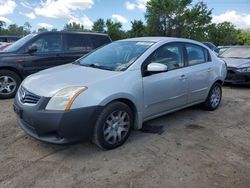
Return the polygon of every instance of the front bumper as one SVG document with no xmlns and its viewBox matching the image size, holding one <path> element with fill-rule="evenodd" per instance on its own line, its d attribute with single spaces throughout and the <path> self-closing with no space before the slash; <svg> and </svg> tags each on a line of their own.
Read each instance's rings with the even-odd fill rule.
<svg viewBox="0 0 250 188">
<path fill-rule="evenodd" d="M 94 106 L 77 109 L 75 109 L 68 111 L 52 111 L 44 110 L 50 98 L 41 98 L 38 103 L 34 106 L 25 105 L 20 102 L 16 96 L 14 104 L 14 110 L 17 115 L 17 120 L 19 125 L 27 134 L 36 139 L 42 141 L 50 143 L 59 144 L 73 143 L 76 142 L 90 139 L 92 135 L 94 126 L 97 118 L 102 109 L 102 106 Z"/>
<path fill-rule="evenodd" d="M 227 70 L 228 70 L 227 72 L 227 76 L 225 80 L 226 83 L 239 84 L 250 84 L 250 72 L 246 72 L 242 73 L 243 72 L 238 72 L 237 73 L 236 68 L 228 67 Z"/>
</svg>

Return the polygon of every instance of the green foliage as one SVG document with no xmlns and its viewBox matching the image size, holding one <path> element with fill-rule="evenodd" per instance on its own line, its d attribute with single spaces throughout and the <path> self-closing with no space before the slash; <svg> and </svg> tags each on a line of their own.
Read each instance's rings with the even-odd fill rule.
<svg viewBox="0 0 250 188">
<path fill-rule="evenodd" d="M 101 33 L 105 32 L 105 23 L 104 19 L 99 18 L 99 19 L 94 22 L 93 24 L 92 31 L 101 32 L 103 32 Z"/>
<path fill-rule="evenodd" d="M 128 31 L 127 34 L 128 37 L 141 37 L 146 35 L 146 26 L 144 26 L 143 22 L 140 20 L 133 20 L 135 21 L 131 21 L 131 30 Z"/>
<path fill-rule="evenodd" d="M 191 8 L 186 10 L 183 15 L 182 20 L 183 18 L 183 25 L 181 31 L 181 37 L 186 38 L 202 41 L 207 39 L 207 34 L 206 32 L 211 22 L 212 18 L 212 10 L 209 10 L 207 6 L 205 4 L 201 3 L 197 3 L 194 7 Z"/>
<path fill-rule="evenodd" d="M 86 30 L 83 25 L 74 22 L 66 24 L 65 23 L 64 30 L 75 31 L 92 31 L 106 33 L 115 41 L 121 39 L 131 37 L 154 36 L 164 36 L 188 38 L 200 41 L 210 41 L 217 45 L 232 45 L 236 44 L 245 45 L 250 45 L 250 30 L 241 30 L 237 29 L 229 22 L 225 22 L 217 24 L 212 23 L 212 11 L 206 5 L 200 1 L 194 5 L 191 4 L 194 0 L 149 0 L 146 6 L 146 11 L 145 16 L 146 22 L 145 26 L 142 20 L 137 20 L 131 21 L 131 29 L 128 31 L 123 31 L 121 22 L 116 22 L 110 19 L 105 20 L 100 18 L 95 21 L 91 30 Z M 31 25 L 26 21 L 22 27 L 15 24 L 12 24 L 7 27 L 4 21 L 0 21 L 0 35 L 25 35 L 31 32 Z M 45 28 L 39 28 L 37 32 L 49 31 Z M 57 29 L 52 29 L 52 31 L 57 31 Z"/>
<path fill-rule="evenodd" d="M 208 40 L 212 42 L 216 45 L 234 45 L 239 43 L 239 35 L 240 31 L 236 29 L 235 30 L 235 26 L 229 22 L 224 22 L 222 23 L 209 25 L 208 30 Z"/>
<path fill-rule="evenodd" d="M 1 21 L 0 22 L 0 35 L 11 35 L 24 36 L 30 33 L 31 33 L 31 24 L 30 26 L 29 22 L 25 22 L 23 26 L 19 26 L 16 24 L 10 24 L 6 29 L 5 26 L 6 26 L 5 22 Z"/>
<path fill-rule="evenodd" d="M 15 35 L 24 36 L 30 33 L 30 30 L 26 30 L 28 29 L 24 26 L 19 26 L 16 24 L 12 24 L 8 26 L 6 34 L 11 35 Z"/>
<path fill-rule="evenodd" d="M 177 36 L 177 37 L 181 36 L 181 31 L 184 24 L 183 13 L 187 10 L 187 6 L 193 1 L 191 0 L 152 0 L 147 3 L 147 9 L 145 17 L 147 22 L 147 26 L 148 34 L 152 35 L 173 36 Z"/>
<path fill-rule="evenodd" d="M 59 30 L 57 28 L 53 28 L 52 30 L 51 28 L 51 31 L 55 31 L 54 32 Z"/>
<path fill-rule="evenodd" d="M 126 37 L 126 33 L 122 30 L 122 24 L 119 22 L 114 22 L 110 19 L 109 19 L 106 21 L 107 33 L 111 38 L 113 41 L 121 39 Z"/>
<path fill-rule="evenodd" d="M 38 32 L 44 32 L 48 31 L 48 29 L 44 27 L 42 27 L 38 29 Z"/>
<path fill-rule="evenodd" d="M 239 35 L 239 44 L 244 45 L 250 45 L 250 29 L 248 30 L 240 30 Z"/>
<path fill-rule="evenodd" d="M 79 24 L 75 22 L 70 22 L 72 23 L 65 24 L 64 29 L 64 30 L 71 31 L 84 31 L 84 26 L 81 24 Z"/>
<path fill-rule="evenodd" d="M 0 35 L 4 35 L 6 33 L 6 29 L 4 28 L 6 25 L 7 24 L 3 21 L 0 21 Z"/>
<path fill-rule="evenodd" d="M 6 23 L 5 22 L 0 20 L 0 29 L 2 29 L 5 25 L 6 27 Z"/>
</svg>

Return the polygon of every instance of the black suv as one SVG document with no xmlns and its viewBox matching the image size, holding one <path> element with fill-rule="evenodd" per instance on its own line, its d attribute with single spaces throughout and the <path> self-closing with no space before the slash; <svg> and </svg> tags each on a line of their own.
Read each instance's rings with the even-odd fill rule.
<svg viewBox="0 0 250 188">
<path fill-rule="evenodd" d="M 69 32 L 63 31 L 59 32 L 46 32 L 34 34 L 30 34 L 24 37 L 2 51 L 4 52 L 0 52 L 0 99 L 13 98 L 22 80 L 27 76 L 31 74 L 51 67 L 60 65 L 72 62 L 84 55 L 97 48 L 111 42 L 111 40 L 109 36 L 105 34 L 84 32 Z"/>
</svg>

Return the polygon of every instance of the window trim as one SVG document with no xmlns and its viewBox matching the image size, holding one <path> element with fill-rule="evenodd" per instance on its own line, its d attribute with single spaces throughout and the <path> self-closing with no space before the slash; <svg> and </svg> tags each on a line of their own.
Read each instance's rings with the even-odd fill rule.
<svg viewBox="0 0 250 188">
<path fill-rule="evenodd" d="M 160 73 L 165 73 L 171 71 L 177 70 L 180 69 L 187 67 L 187 60 L 185 54 L 185 47 L 183 42 L 167 42 L 156 49 L 147 57 L 141 65 L 141 73 L 142 77 L 146 77 L 151 75 L 146 74 L 146 69 L 147 65 L 151 63 L 152 62 L 148 62 L 153 54 L 158 50 L 163 47 L 167 45 L 175 45 L 175 44 L 179 46 L 181 51 L 182 60 L 184 64 L 184 66 L 182 67 L 177 68 L 169 70 L 165 71 L 167 72 L 163 72 Z M 159 73 L 154 73 L 157 74 L 161 74 Z"/>
<path fill-rule="evenodd" d="M 185 53 L 185 58 L 187 63 L 187 67 L 189 67 L 203 64 L 208 63 L 212 61 L 211 59 L 211 55 L 209 51 L 210 50 L 208 50 L 202 46 L 201 45 L 189 42 L 184 42 L 183 45 L 184 45 L 184 49 L 183 50 L 185 51 L 184 55 Z M 189 62 L 187 50 L 187 45 L 191 45 L 200 47 L 202 50 L 204 57 L 206 58 L 205 51 L 206 49 L 207 53 L 207 59 L 204 60 L 206 60 L 206 61 L 202 63 L 190 65 Z"/>
</svg>

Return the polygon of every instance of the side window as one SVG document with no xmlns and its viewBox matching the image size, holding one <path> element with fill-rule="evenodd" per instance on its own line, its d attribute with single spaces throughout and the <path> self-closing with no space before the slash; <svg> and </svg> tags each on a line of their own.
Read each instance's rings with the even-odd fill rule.
<svg viewBox="0 0 250 188">
<path fill-rule="evenodd" d="M 78 51 L 76 52 L 83 51 L 89 51 L 93 49 L 92 46 L 92 45 L 89 40 L 88 35 L 84 34 L 66 34 L 66 50 L 69 51 Z"/>
<path fill-rule="evenodd" d="M 207 58 L 205 54 L 205 49 L 203 47 L 196 45 L 190 44 L 186 44 L 187 55 L 188 59 L 189 65 L 194 65 L 204 63 L 208 61 L 208 55 L 207 53 Z"/>
<path fill-rule="evenodd" d="M 184 67 L 184 63 L 182 53 L 182 49 L 181 45 L 177 44 L 167 44 L 157 49 L 151 56 L 151 62 L 160 63 L 164 64 L 168 66 L 168 70 L 171 70 L 179 68 Z"/>
<path fill-rule="evenodd" d="M 62 51 L 62 42 L 61 35 L 59 34 L 53 34 L 51 35 L 43 35 L 35 40 L 32 44 L 30 44 L 28 48 L 35 46 L 37 49 L 36 53 L 54 52 L 58 52 Z"/>
<path fill-rule="evenodd" d="M 96 35 L 92 34 L 88 36 L 90 36 L 90 39 L 95 49 L 96 48 L 100 47 L 111 42 L 109 38 L 110 37 L 108 37 L 104 35 Z"/>
</svg>

